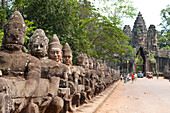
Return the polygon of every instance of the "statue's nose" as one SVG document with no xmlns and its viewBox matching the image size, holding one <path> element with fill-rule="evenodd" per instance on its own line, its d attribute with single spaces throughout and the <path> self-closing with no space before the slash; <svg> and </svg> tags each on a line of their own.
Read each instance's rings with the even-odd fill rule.
<svg viewBox="0 0 170 113">
<path fill-rule="evenodd" d="M 54 56 L 57 56 L 57 53 L 55 51 Z"/>
<path fill-rule="evenodd" d="M 40 46 L 38 46 L 38 50 L 40 50 Z"/>
</svg>

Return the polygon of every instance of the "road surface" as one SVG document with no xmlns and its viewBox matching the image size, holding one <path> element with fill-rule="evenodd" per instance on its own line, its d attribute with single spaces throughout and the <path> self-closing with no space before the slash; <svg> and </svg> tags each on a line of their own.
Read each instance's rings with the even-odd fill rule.
<svg viewBox="0 0 170 113">
<path fill-rule="evenodd" d="M 131 81 L 127 83 L 120 82 L 116 89 L 112 91 L 110 95 L 95 112 L 96 113 L 170 113 L 170 82 L 166 79 L 161 78 L 157 79 L 155 78 L 151 79 L 143 78 L 138 78 L 137 80 L 132 83 Z"/>
</svg>

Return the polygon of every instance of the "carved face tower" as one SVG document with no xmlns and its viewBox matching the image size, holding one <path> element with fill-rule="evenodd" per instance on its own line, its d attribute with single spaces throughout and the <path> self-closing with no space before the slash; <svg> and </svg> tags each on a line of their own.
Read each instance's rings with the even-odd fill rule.
<svg viewBox="0 0 170 113">
<path fill-rule="evenodd" d="M 27 27 L 24 22 L 24 20 L 22 16 L 19 11 L 15 11 L 10 18 L 7 24 L 4 25 L 4 34 L 5 34 L 3 38 L 3 45 L 23 45 L 25 40 L 25 36 L 27 31 Z"/>
<path fill-rule="evenodd" d="M 57 34 L 54 34 L 50 44 L 49 45 L 49 55 L 48 53 L 49 58 L 57 62 L 57 63 L 61 63 L 62 59 L 62 45 L 61 45 L 59 40 L 57 36 L 55 35 Z"/>
<path fill-rule="evenodd" d="M 141 13 L 139 12 L 134 24 L 132 32 L 132 46 L 136 48 L 140 47 L 141 46 L 145 46 L 146 42 L 145 44 L 145 40 L 147 36 L 147 31 L 144 19 L 143 18 Z"/>
<path fill-rule="evenodd" d="M 32 55 L 37 57 L 40 58 L 45 57 L 47 54 L 48 48 L 48 44 L 49 40 L 45 35 L 44 31 L 42 29 L 39 29 L 35 30 L 35 31 L 31 38 L 30 37 L 28 48 L 29 46 L 29 51 Z"/>
<path fill-rule="evenodd" d="M 64 64 L 69 65 L 67 66 L 72 66 L 72 49 L 71 51 L 70 47 L 68 43 L 66 43 L 63 49 L 63 60 Z"/>
</svg>

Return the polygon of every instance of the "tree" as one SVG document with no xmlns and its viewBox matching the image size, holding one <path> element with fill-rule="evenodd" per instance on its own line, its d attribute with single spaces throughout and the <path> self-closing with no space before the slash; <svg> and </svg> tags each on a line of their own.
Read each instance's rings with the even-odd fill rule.
<svg viewBox="0 0 170 113">
<path fill-rule="evenodd" d="M 2 29 L 3 25 L 4 24 L 6 20 L 5 7 L 5 0 L 2 0 L 0 3 L 0 29 Z"/>
<path fill-rule="evenodd" d="M 136 58 L 135 60 L 136 62 L 137 67 L 136 65 L 136 71 L 138 72 L 143 70 L 143 59 L 141 55 L 141 52 L 139 52 L 139 53 Z"/>
<path fill-rule="evenodd" d="M 121 27 L 123 23 L 123 18 L 134 18 L 132 17 L 136 16 L 136 8 L 133 7 L 133 2 L 129 0 L 93 0 L 93 3 L 98 4 L 103 4 L 98 6 L 100 7 L 96 7 L 99 8 L 102 13 L 103 14 L 109 18 L 113 23 L 113 24 Z"/>
<path fill-rule="evenodd" d="M 81 1 L 71 0 L 14 0 L 10 9 L 8 6 L 7 15 L 8 18 L 14 10 L 19 10 L 23 16 L 26 22 L 31 30 L 28 30 L 26 40 L 32 35 L 34 28 L 40 28 L 44 30 L 48 38 L 51 38 L 53 34 L 57 34 L 59 38 L 62 45 L 68 42 L 72 49 L 74 58 L 78 55 L 79 52 L 83 52 L 89 55 L 99 59 L 103 59 L 114 60 L 113 54 L 117 54 L 123 57 L 125 52 L 129 51 L 131 54 L 132 48 L 124 43 L 130 39 L 122 33 L 124 32 L 116 25 L 119 25 L 119 22 L 116 23 L 109 18 L 102 15 L 97 11 L 99 10 L 95 8 L 92 3 L 86 0 Z M 27 41 L 24 45 L 27 46 Z"/>
<path fill-rule="evenodd" d="M 161 15 L 162 23 L 160 23 L 160 25 L 162 28 L 162 29 L 159 35 L 160 35 L 160 38 L 158 40 L 158 44 L 159 48 L 166 50 L 170 50 L 170 11 L 169 13 L 170 9 L 170 7 L 168 4 L 166 8 L 161 10 Z"/>
<path fill-rule="evenodd" d="M 125 52 L 129 51 L 129 53 L 132 53 L 133 49 L 131 46 L 125 45 L 125 44 L 130 38 L 125 35 L 121 29 L 113 25 L 113 23 L 107 18 L 103 16 L 98 21 L 97 25 L 98 31 L 96 33 L 92 32 L 93 36 L 92 34 L 93 37 L 89 37 L 89 41 L 95 46 L 95 49 L 97 53 L 97 58 L 103 59 L 114 60 L 113 56 L 114 54 L 118 54 L 118 55 L 123 57 Z M 91 29 L 90 31 L 92 31 Z"/>
</svg>

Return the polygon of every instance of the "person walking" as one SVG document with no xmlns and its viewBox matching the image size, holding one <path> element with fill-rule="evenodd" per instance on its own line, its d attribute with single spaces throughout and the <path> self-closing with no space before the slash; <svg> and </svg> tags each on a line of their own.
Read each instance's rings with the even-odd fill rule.
<svg viewBox="0 0 170 113">
<path fill-rule="evenodd" d="M 157 80 L 159 77 L 159 73 L 157 73 Z"/>
<path fill-rule="evenodd" d="M 137 78 L 137 74 L 135 72 L 134 77 L 135 81 Z"/>
<path fill-rule="evenodd" d="M 124 78 L 124 83 L 128 82 L 127 81 L 127 75 L 125 75 Z"/>
<path fill-rule="evenodd" d="M 132 82 L 133 84 L 134 78 L 134 74 L 131 75 Z"/>
<path fill-rule="evenodd" d="M 123 77 L 124 79 L 123 75 L 122 73 L 120 77 L 122 83 Z"/>
</svg>

